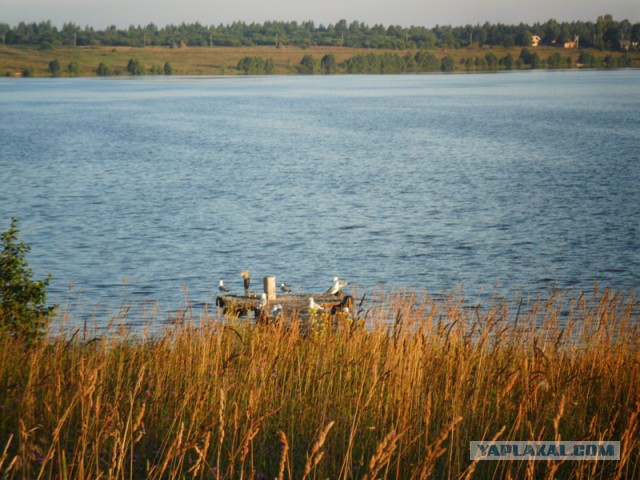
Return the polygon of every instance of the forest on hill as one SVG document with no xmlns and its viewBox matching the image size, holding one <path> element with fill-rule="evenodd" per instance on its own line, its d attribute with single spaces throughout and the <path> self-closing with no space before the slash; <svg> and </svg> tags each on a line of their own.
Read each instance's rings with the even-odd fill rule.
<svg viewBox="0 0 640 480">
<path fill-rule="evenodd" d="M 628 20 L 616 20 L 610 15 L 603 15 L 592 21 L 559 22 L 553 19 L 543 23 L 511 25 L 489 23 L 461 26 L 440 25 L 430 28 L 420 26 L 376 25 L 370 26 L 362 22 L 341 20 L 334 24 L 317 25 L 312 21 L 272 21 L 261 23 L 234 22 L 226 25 L 208 26 L 197 23 L 159 27 L 151 23 L 145 26 L 133 26 L 123 30 L 113 25 L 100 31 L 89 26 L 81 27 L 70 21 L 59 28 L 48 21 L 36 23 L 21 22 L 14 26 L 0 22 L 0 41 L 3 45 L 18 46 L 23 45 L 49 49 L 65 46 L 225 46 L 229 47 L 275 45 L 302 47 L 325 46 L 398 50 L 442 48 L 451 49 L 490 46 L 502 46 L 506 48 L 531 46 L 533 37 L 540 37 L 540 46 L 562 46 L 569 42 L 576 42 L 578 47 L 617 51 L 637 50 L 640 39 L 640 22 L 632 23 Z"/>
</svg>

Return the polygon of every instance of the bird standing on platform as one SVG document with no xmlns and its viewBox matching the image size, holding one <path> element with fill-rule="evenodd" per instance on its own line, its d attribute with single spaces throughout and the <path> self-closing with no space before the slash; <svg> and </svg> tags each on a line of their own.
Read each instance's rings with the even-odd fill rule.
<svg viewBox="0 0 640 480">
<path fill-rule="evenodd" d="M 313 297 L 310 297 L 309 300 L 309 304 L 308 306 L 309 310 L 319 310 L 323 311 L 326 309 L 325 308 L 315 302 Z"/>
<path fill-rule="evenodd" d="M 274 317 L 278 317 L 282 315 L 283 313 L 283 308 L 281 304 L 275 304 L 271 310 L 271 315 Z"/>
<path fill-rule="evenodd" d="M 291 293 L 292 290 L 291 287 L 283 283 L 281 285 L 281 292 L 286 293 Z"/>
<path fill-rule="evenodd" d="M 258 306 L 259 309 L 262 309 L 267 306 L 267 297 L 266 293 L 262 293 Z"/>
<path fill-rule="evenodd" d="M 229 292 L 229 290 L 224 284 L 223 280 L 221 279 L 219 283 L 219 291 L 224 292 Z"/>
<path fill-rule="evenodd" d="M 337 295 L 342 289 L 344 287 L 349 283 L 341 280 L 337 277 L 333 277 L 333 285 L 327 290 L 326 294 Z"/>
<path fill-rule="evenodd" d="M 254 316 L 257 324 L 263 324 L 268 323 L 268 313 L 266 309 L 268 302 L 266 293 L 262 293 L 260 300 L 257 306 L 254 310 Z"/>
</svg>

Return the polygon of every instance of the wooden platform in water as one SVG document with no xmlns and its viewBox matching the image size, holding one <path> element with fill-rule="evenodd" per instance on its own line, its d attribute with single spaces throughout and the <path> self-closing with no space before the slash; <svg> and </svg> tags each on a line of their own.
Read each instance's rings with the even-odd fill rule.
<svg viewBox="0 0 640 480">
<path fill-rule="evenodd" d="M 353 297 L 341 295 L 337 296 L 324 294 L 284 294 L 278 295 L 276 299 L 269 301 L 267 306 L 262 313 L 258 307 L 260 300 L 260 296 L 256 295 L 249 296 L 227 295 L 221 294 L 216 297 L 216 305 L 222 309 L 224 314 L 238 316 L 243 316 L 254 313 L 257 317 L 261 314 L 269 317 L 274 306 L 281 305 L 282 309 L 282 314 L 290 318 L 306 318 L 309 314 L 309 298 L 313 297 L 315 302 L 324 308 L 330 313 L 335 313 L 346 306 L 353 312 Z"/>
</svg>

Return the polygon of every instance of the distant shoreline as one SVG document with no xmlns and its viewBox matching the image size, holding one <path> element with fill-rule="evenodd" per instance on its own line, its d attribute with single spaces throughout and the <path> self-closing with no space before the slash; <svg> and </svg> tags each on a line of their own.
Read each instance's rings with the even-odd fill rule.
<svg viewBox="0 0 640 480">
<path fill-rule="evenodd" d="M 44 50 L 36 47 L 0 46 L 0 77 L 97 77 L 100 66 L 102 76 L 155 75 L 188 75 L 192 76 L 262 74 L 294 75 L 299 74 L 387 74 L 445 72 L 471 73 L 515 70 L 602 68 L 640 68 L 640 52 L 612 52 L 593 49 L 567 49 L 543 46 L 535 48 L 482 47 L 451 49 L 437 48 L 426 50 L 397 50 L 325 46 L 276 48 L 271 46 L 229 47 L 193 47 L 175 48 L 151 46 L 145 47 L 62 47 Z"/>
</svg>

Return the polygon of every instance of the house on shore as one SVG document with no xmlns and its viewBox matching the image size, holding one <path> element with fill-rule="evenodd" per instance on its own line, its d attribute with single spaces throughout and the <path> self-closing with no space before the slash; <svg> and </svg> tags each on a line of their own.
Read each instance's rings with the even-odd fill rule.
<svg viewBox="0 0 640 480">
<path fill-rule="evenodd" d="M 566 42 L 564 44 L 564 48 L 567 49 L 574 49 L 579 47 L 579 37 L 577 34 L 572 41 Z"/>
</svg>

